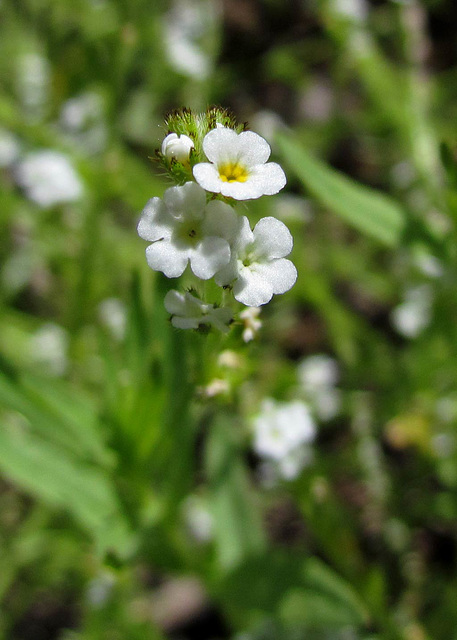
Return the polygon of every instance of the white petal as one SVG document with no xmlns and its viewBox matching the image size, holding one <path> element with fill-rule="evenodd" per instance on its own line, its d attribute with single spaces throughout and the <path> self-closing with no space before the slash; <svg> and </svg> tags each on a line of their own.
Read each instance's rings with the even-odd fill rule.
<svg viewBox="0 0 457 640">
<path fill-rule="evenodd" d="M 149 266 L 154 270 L 163 272 L 168 277 L 179 277 L 184 271 L 188 261 L 188 251 L 179 250 L 165 239 L 151 244 L 146 250 L 146 257 Z"/>
<path fill-rule="evenodd" d="M 173 316 L 171 320 L 172 325 L 176 328 L 183 329 L 197 329 L 200 323 L 202 325 L 202 321 L 201 317 L 195 318 L 182 317 L 178 316 Z"/>
<path fill-rule="evenodd" d="M 235 239 L 237 233 L 239 216 L 235 213 L 232 207 L 223 202 L 214 200 L 208 203 L 205 212 L 205 220 L 203 224 L 203 230 L 206 236 L 218 236 L 224 238 L 230 243 Z"/>
<path fill-rule="evenodd" d="M 236 300 L 248 306 L 260 306 L 267 303 L 271 300 L 273 294 L 273 290 L 269 281 L 264 279 L 261 274 L 257 273 L 254 269 L 244 268 L 240 273 L 233 287 L 233 293 Z"/>
<path fill-rule="evenodd" d="M 186 308 L 184 295 L 175 290 L 169 290 L 164 299 L 164 306 L 168 313 L 173 314 L 184 314 Z"/>
<path fill-rule="evenodd" d="M 171 214 L 177 218 L 190 217 L 201 218 L 206 204 L 206 195 L 204 190 L 197 184 L 193 182 L 188 182 L 182 186 L 178 186 L 167 189 L 164 195 L 164 201 Z"/>
<path fill-rule="evenodd" d="M 212 162 L 217 164 L 237 160 L 237 156 L 239 147 L 238 142 L 238 134 L 232 129 L 224 127 L 217 127 L 209 132 L 205 137 L 203 141 L 203 150 L 207 158 Z"/>
<path fill-rule="evenodd" d="M 212 236 L 208 236 L 203 239 L 192 252 L 190 256 L 191 269 L 196 276 L 204 280 L 211 278 L 215 273 L 229 262 L 231 253 L 229 245 L 227 241 L 221 238 Z"/>
<path fill-rule="evenodd" d="M 252 230 L 251 230 L 249 221 L 246 216 L 239 217 L 238 228 L 234 245 L 234 249 L 237 254 L 242 254 L 247 247 L 254 242 L 254 235 Z"/>
<path fill-rule="evenodd" d="M 137 227 L 138 235 L 145 240 L 154 241 L 164 238 L 169 238 L 171 234 L 173 219 L 170 217 L 164 204 L 160 198 L 154 197 L 148 201 L 143 210 L 142 215 Z"/>
<path fill-rule="evenodd" d="M 291 289 L 294 285 L 297 279 L 297 271 L 293 263 L 289 260 L 282 258 L 266 263 L 257 263 L 255 266 L 256 273 L 263 279 L 269 283 L 274 294 L 282 294 Z"/>
<path fill-rule="evenodd" d="M 252 166 L 266 163 L 270 155 L 271 151 L 270 147 L 267 141 L 256 133 L 250 131 L 246 131 L 239 134 L 237 140 L 239 147 L 240 158 L 245 162 L 247 166 Z"/>
<path fill-rule="evenodd" d="M 238 262 L 235 256 L 227 265 L 218 271 L 215 275 L 215 281 L 217 285 L 222 286 L 226 286 L 232 284 L 234 280 L 238 277 Z"/>
<path fill-rule="evenodd" d="M 195 179 L 202 188 L 214 193 L 220 193 L 221 187 L 224 183 L 220 180 L 219 173 L 215 165 L 208 163 L 198 163 L 193 168 L 193 174 Z"/>
<path fill-rule="evenodd" d="M 175 133 L 169 133 L 164 139 L 162 143 L 161 152 L 164 156 L 165 155 L 167 148 L 168 144 L 172 141 L 178 139 L 178 135 Z"/>
<path fill-rule="evenodd" d="M 211 324 L 221 331 L 221 332 L 226 333 L 229 331 L 229 325 L 233 317 L 232 311 L 227 307 L 220 307 L 222 308 L 217 308 L 210 314 L 210 318 Z"/>
<path fill-rule="evenodd" d="M 293 239 L 287 227 L 280 221 L 273 217 L 269 216 L 261 219 L 256 225 L 253 231 L 256 255 L 261 256 L 267 259 L 281 258 L 287 255 L 291 252 L 293 245 Z"/>
<path fill-rule="evenodd" d="M 280 165 L 273 162 L 265 164 L 260 164 L 253 168 L 251 176 L 251 180 L 261 183 L 263 188 L 262 195 L 273 195 L 279 192 L 286 184 L 287 180 L 284 172 Z"/>
</svg>

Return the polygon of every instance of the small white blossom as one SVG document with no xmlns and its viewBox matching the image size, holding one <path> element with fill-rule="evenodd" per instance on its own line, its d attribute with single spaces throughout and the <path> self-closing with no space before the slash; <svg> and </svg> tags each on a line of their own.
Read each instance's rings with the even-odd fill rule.
<svg viewBox="0 0 457 640">
<path fill-rule="evenodd" d="M 38 53 L 26 53 L 18 58 L 17 82 L 18 86 L 18 92 L 23 105 L 28 114 L 34 119 L 39 119 L 43 117 L 50 93 L 49 88 L 51 78 L 50 67 L 48 60 Z"/>
<path fill-rule="evenodd" d="M 30 350 L 32 360 L 49 374 L 58 377 L 64 375 L 68 367 L 68 345 L 69 341 L 67 331 L 57 324 L 48 322 L 41 326 L 31 338 Z"/>
<path fill-rule="evenodd" d="M 235 232 L 237 224 L 237 215 L 230 206 L 220 201 L 212 201 L 207 204 L 205 191 L 195 183 L 189 182 L 182 186 L 172 187 L 165 192 L 163 201 L 155 196 L 149 201 L 143 211 L 138 227 L 140 237 L 153 243 L 146 250 L 146 255 L 149 266 L 154 270 L 161 271 L 169 278 L 181 276 L 189 261 L 192 272 L 198 277 L 205 280 L 211 278 L 215 273 L 229 262 L 231 253 L 229 243 Z"/>
<path fill-rule="evenodd" d="M 212 59 L 204 45 L 208 40 L 208 34 L 214 33 L 220 16 L 220 4 L 214 0 L 175 0 L 172 4 L 171 9 L 165 17 L 163 33 L 166 54 L 169 62 L 176 71 L 197 80 L 205 80 L 209 75 L 212 68 Z"/>
<path fill-rule="evenodd" d="M 391 314 L 391 321 L 395 329 L 403 336 L 412 339 L 420 335 L 429 324 L 431 319 L 432 311 L 432 291 L 429 285 L 422 285 L 412 288 L 406 292 L 404 301 L 401 304 L 394 308 Z"/>
<path fill-rule="evenodd" d="M 217 307 L 212 304 L 206 304 L 188 292 L 182 294 L 175 290 L 171 290 L 166 295 L 164 301 L 165 308 L 172 316 L 171 321 L 174 327 L 181 329 L 198 329 L 201 325 L 206 326 L 213 327 L 224 333 L 229 332 L 229 326 L 232 320 L 232 311 L 227 307 Z"/>
<path fill-rule="evenodd" d="M 262 402 L 261 409 L 254 421 L 254 450 L 260 457 L 272 462 L 281 476 L 286 479 L 294 479 L 307 463 L 311 460 L 312 454 L 309 446 L 316 436 L 316 428 L 307 405 L 301 401 L 294 401 L 287 403 L 280 403 L 268 398 Z"/>
<path fill-rule="evenodd" d="M 235 299 L 244 304 L 251 307 L 257 307 L 269 302 L 274 294 L 281 294 L 286 292 L 295 284 L 297 277 L 297 271 L 292 262 L 284 258 L 292 250 L 293 240 L 289 231 L 283 223 L 272 217 L 267 217 L 260 220 L 252 231 L 247 218 L 243 216 L 239 222 L 239 228 L 232 245 L 232 254 L 229 264 L 218 272 L 215 277 L 217 284 L 221 286 L 232 285 Z"/>
<path fill-rule="evenodd" d="M 271 152 L 269 144 L 260 136 L 250 131 L 246 131 L 239 134 L 230 128 L 222 127 L 216 127 L 207 134 L 203 141 L 203 150 L 210 162 L 195 164 L 193 171 L 196 181 L 206 190 L 239 200 L 256 199 L 263 195 L 272 195 L 277 193 L 286 185 L 286 178 L 283 170 L 277 163 L 267 162 Z"/>
<path fill-rule="evenodd" d="M 100 303 L 98 309 L 99 319 L 109 331 L 115 340 L 122 340 L 125 334 L 126 324 L 126 309 L 124 304 L 119 298 L 107 298 Z"/>
<path fill-rule="evenodd" d="M 13 134 L 6 130 L 0 128 L 0 167 L 8 167 L 12 165 L 18 158 L 20 150 L 20 146 L 17 140 Z"/>
<path fill-rule="evenodd" d="M 338 365 L 334 359 L 324 354 L 317 354 L 305 358 L 300 364 L 298 368 L 298 376 L 306 392 L 312 393 L 318 389 L 326 388 L 335 386 L 338 380 L 339 375 L 338 370 Z"/>
<path fill-rule="evenodd" d="M 59 204 L 78 200 L 83 195 L 83 186 L 77 174 L 66 156 L 53 150 L 44 150 L 30 153 L 16 166 L 15 176 L 18 183 L 25 191 L 27 196 L 41 207 L 46 208 Z"/>
<path fill-rule="evenodd" d="M 189 156 L 192 148 L 194 148 L 194 144 L 191 138 L 184 134 L 178 135 L 175 133 L 170 133 L 164 138 L 161 150 L 162 154 L 169 159 L 174 158 L 182 164 L 188 164 L 189 160 Z"/>
<path fill-rule="evenodd" d="M 365 22 L 368 16 L 368 6 L 365 0 L 332 0 L 330 7 L 335 13 L 344 18 L 356 22 Z"/>
<path fill-rule="evenodd" d="M 244 342 L 248 342 L 253 340 L 262 326 L 262 321 L 258 317 L 261 311 L 260 307 L 248 307 L 239 314 L 240 319 L 242 320 L 244 325 L 244 329 L 242 335 Z"/>
<path fill-rule="evenodd" d="M 84 154 L 94 154 L 100 152 L 105 147 L 107 138 L 107 131 L 104 119 L 104 106 L 102 96 L 95 92 L 89 91 L 76 96 L 66 101 L 63 106 L 60 115 L 59 123 L 70 143 L 77 146 Z"/>
<path fill-rule="evenodd" d="M 206 501 L 199 496 L 195 495 L 189 495 L 185 500 L 182 506 L 185 523 L 192 537 L 199 543 L 205 543 L 210 541 L 213 536 L 213 519 L 207 505 Z"/>
<path fill-rule="evenodd" d="M 322 420 L 326 421 L 332 419 L 340 412 L 341 406 L 341 392 L 336 387 L 339 375 L 337 362 L 332 358 L 323 354 L 318 354 L 307 357 L 299 364 L 297 370 L 297 374 L 305 395 L 312 406 L 317 416 Z"/>
<path fill-rule="evenodd" d="M 227 380 L 218 378 L 216 378 L 209 382 L 206 386 L 198 388 L 200 395 L 205 398 L 213 398 L 222 395 L 226 394 L 230 391 L 230 386 Z"/>
</svg>

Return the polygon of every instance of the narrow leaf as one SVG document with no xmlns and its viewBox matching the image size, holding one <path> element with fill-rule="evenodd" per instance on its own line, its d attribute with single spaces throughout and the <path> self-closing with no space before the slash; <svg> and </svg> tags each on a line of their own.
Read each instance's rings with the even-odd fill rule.
<svg viewBox="0 0 457 640">
<path fill-rule="evenodd" d="M 319 202 L 359 231 L 374 238 L 385 245 L 393 247 L 399 244 L 406 221 L 406 214 L 401 205 L 387 195 L 356 182 L 312 156 L 298 143 L 289 136 L 283 134 L 278 136 L 277 143 L 284 162 L 292 173 L 296 174 L 304 186 Z"/>
</svg>

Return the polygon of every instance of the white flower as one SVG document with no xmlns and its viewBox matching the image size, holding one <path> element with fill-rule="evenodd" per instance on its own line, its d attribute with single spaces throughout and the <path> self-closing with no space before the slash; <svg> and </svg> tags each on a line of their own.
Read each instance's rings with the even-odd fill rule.
<svg viewBox="0 0 457 640">
<path fill-rule="evenodd" d="M 193 171 L 196 181 L 206 190 L 239 200 L 245 200 L 258 198 L 263 195 L 270 195 L 278 193 L 286 184 L 286 177 L 281 167 L 275 163 L 267 163 L 271 150 L 266 140 L 251 131 L 247 131 L 237 134 L 234 130 L 224 127 L 216 127 L 207 134 L 203 141 L 203 150 L 210 162 L 195 164 Z"/>
<path fill-rule="evenodd" d="M 228 332 L 230 324 L 232 320 L 232 311 L 226 307 L 217 308 L 212 304 L 206 304 L 188 292 L 182 294 L 175 290 L 171 290 L 166 295 L 164 301 L 165 308 L 172 316 L 171 321 L 174 327 L 182 329 L 197 329 L 202 325 L 213 327 L 224 333 Z"/>
<path fill-rule="evenodd" d="M 68 352 L 69 342 L 68 335 L 65 329 L 54 323 L 49 322 L 42 325 L 31 338 L 30 349 L 32 360 L 50 375 L 58 377 L 66 373 L 68 366 Z"/>
<path fill-rule="evenodd" d="M 66 101 L 63 106 L 60 115 L 59 122 L 70 144 L 75 145 L 85 154 L 94 154 L 99 152 L 105 147 L 107 138 L 107 131 L 103 116 L 104 116 L 104 106 L 102 96 L 96 92 L 90 91 L 74 97 Z"/>
<path fill-rule="evenodd" d="M 191 149 L 194 148 L 194 144 L 191 138 L 184 134 L 179 136 L 175 133 L 170 133 L 164 138 L 161 150 L 163 155 L 169 159 L 174 158 L 183 164 L 188 164 Z"/>
<path fill-rule="evenodd" d="M 119 298 L 107 298 L 100 303 L 98 309 L 99 319 L 110 332 L 112 336 L 115 340 L 122 340 L 125 334 L 127 319 L 126 309 L 124 303 Z"/>
<path fill-rule="evenodd" d="M 207 78 L 212 70 L 213 60 L 207 45 L 212 39 L 211 34 L 215 33 L 221 12 L 220 3 L 214 0 L 175 0 L 171 5 L 171 9 L 166 16 L 163 27 L 163 35 L 166 55 L 171 66 L 180 73 L 198 80 L 203 80 Z"/>
<path fill-rule="evenodd" d="M 338 380 L 338 365 L 334 359 L 324 354 L 318 354 L 307 357 L 303 360 L 298 367 L 298 376 L 306 392 L 311 393 L 321 389 L 335 386 Z"/>
<path fill-rule="evenodd" d="M 20 146 L 17 140 L 13 134 L 6 130 L 0 128 L 0 167 L 8 167 L 12 165 L 18 158 L 20 150 Z"/>
<path fill-rule="evenodd" d="M 293 263 L 283 257 L 291 252 L 293 244 L 292 236 L 286 226 L 278 220 L 272 217 L 267 217 L 260 220 L 252 232 L 247 218 L 243 216 L 240 220 L 238 232 L 232 244 L 232 254 L 229 264 L 217 273 L 215 279 L 220 286 L 233 285 L 233 293 L 236 300 L 248 306 L 255 307 L 268 303 L 274 294 L 282 294 L 289 290 L 296 282 L 297 272 Z"/>
<path fill-rule="evenodd" d="M 181 276 L 189 262 L 193 273 L 199 278 L 206 280 L 212 277 L 215 273 L 229 262 L 231 253 L 229 243 L 235 232 L 237 224 L 237 215 L 229 205 L 219 201 L 213 201 L 207 204 L 205 191 L 195 183 L 189 182 L 182 186 L 172 187 L 165 192 L 163 201 L 155 196 L 149 201 L 143 211 L 138 227 L 140 237 L 153 243 L 146 250 L 146 255 L 149 266 L 154 270 L 161 271 L 169 278 Z"/>
<path fill-rule="evenodd" d="M 332 358 L 323 354 L 316 354 L 308 357 L 300 363 L 297 369 L 297 374 L 308 401 L 309 401 L 318 417 L 322 420 L 326 421 L 332 419 L 340 412 L 341 406 L 341 391 L 335 387 L 337 383 L 339 375 L 337 362 Z"/>
<path fill-rule="evenodd" d="M 261 309 L 258 307 L 248 307 L 239 314 L 240 319 L 243 320 L 244 328 L 242 335 L 244 342 L 248 342 L 253 340 L 259 330 L 262 326 L 262 321 L 258 317 L 260 313 Z"/>
<path fill-rule="evenodd" d="M 429 324 L 431 320 L 432 310 L 432 290 L 429 285 L 421 285 L 411 288 L 406 292 L 404 301 L 401 304 L 394 308 L 391 314 L 391 320 L 394 327 L 397 331 L 405 337 L 412 339 L 420 335 Z"/>
<path fill-rule="evenodd" d="M 83 194 L 83 185 L 67 157 L 61 153 L 51 150 L 30 152 L 18 165 L 15 172 L 16 181 L 25 191 L 27 196 L 43 208 L 49 207 L 59 204 L 78 200 Z"/>
<path fill-rule="evenodd" d="M 195 540 L 200 543 L 204 543 L 210 541 L 213 536 L 213 519 L 208 507 L 207 502 L 198 495 L 189 495 L 184 501 L 182 505 L 185 523 L 190 533 Z"/>
<path fill-rule="evenodd" d="M 43 116 L 49 97 L 51 93 L 49 89 L 51 78 L 50 65 L 46 58 L 37 53 L 26 53 L 18 58 L 17 81 L 19 94 L 23 105 L 28 114 L 35 119 L 39 119 Z"/>
<path fill-rule="evenodd" d="M 294 475 L 291 468 L 294 464 L 298 466 L 301 459 L 303 466 L 310 455 L 305 446 L 314 440 L 316 433 L 316 428 L 307 405 L 301 401 L 294 401 L 287 403 L 280 403 L 268 398 L 262 402 L 260 413 L 254 420 L 254 450 L 261 457 L 283 464 L 285 469 L 289 469 L 289 474 Z"/>
</svg>

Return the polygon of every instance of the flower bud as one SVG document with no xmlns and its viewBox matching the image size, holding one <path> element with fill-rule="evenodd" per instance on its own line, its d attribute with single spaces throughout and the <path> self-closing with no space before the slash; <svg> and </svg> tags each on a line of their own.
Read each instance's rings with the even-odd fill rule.
<svg viewBox="0 0 457 640">
<path fill-rule="evenodd" d="M 188 164 L 189 160 L 189 156 L 192 148 L 194 148 L 194 144 L 191 138 L 184 134 L 180 135 L 174 133 L 170 133 L 163 139 L 161 151 L 166 158 L 170 160 L 174 158 L 179 162 L 183 164 Z"/>
</svg>

